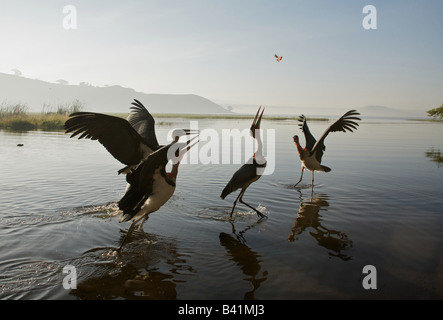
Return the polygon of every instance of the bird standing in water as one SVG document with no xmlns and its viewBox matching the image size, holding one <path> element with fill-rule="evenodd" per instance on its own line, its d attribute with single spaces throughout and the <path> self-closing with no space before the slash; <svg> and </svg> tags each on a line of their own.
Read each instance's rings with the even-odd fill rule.
<svg viewBox="0 0 443 320">
<path fill-rule="evenodd" d="M 245 202 L 242 199 L 245 192 L 249 185 L 260 178 L 266 166 L 266 160 L 262 153 L 262 142 L 260 134 L 260 125 L 264 109 L 264 107 L 259 117 L 261 106 L 258 110 L 256 115 L 250 128 L 250 133 L 257 142 L 257 151 L 253 154 L 252 158 L 237 171 L 234 174 L 222 192 L 220 197 L 223 199 L 229 194 L 239 189 L 242 189 L 234 202 L 230 214 L 231 218 L 237 202 L 237 200 L 255 211 L 260 218 L 267 217 L 256 209 Z"/>
<path fill-rule="evenodd" d="M 318 141 L 313 137 L 308 127 L 306 119 L 304 115 L 300 116 L 299 120 L 301 123 L 299 125 L 305 136 L 306 144 L 305 148 L 302 148 L 299 142 L 299 137 L 296 135 L 292 137 L 296 145 L 302 165 L 302 169 L 300 179 L 295 185 L 296 187 L 302 180 L 303 176 L 303 172 L 305 168 L 312 172 L 312 189 L 314 184 L 314 171 L 326 172 L 330 172 L 332 169 L 321 164 L 323 154 L 325 150 L 324 140 L 330 132 L 335 132 L 340 131 L 344 132 L 348 131 L 353 132 L 353 129 L 357 129 L 358 124 L 355 120 L 362 120 L 356 116 L 361 115 L 355 110 L 350 110 L 335 122 L 326 130 Z"/>
<path fill-rule="evenodd" d="M 127 234 L 121 243 L 119 249 L 121 248 L 132 231 L 140 221 L 139 228 L 141 230 L 144 222 L 146 221 L 150 214 L 158 210 L 168 201 L 175 191 L 179 164 L 186 152 L 193 146 L 199 142 L 189 145 L 194 138 L 189 140 L 185 143 L 178 143 L 179 138 L 177 137 L 171 144 L 164 146 L 152 153 L 138 165 L 136 169 L 127 174 L 127 178 L 128 186 L 124 195 L 118 204 L 119 209 L 124 211 L 119 221 L 122 222 L 133 220 Z M 171 159 L 173 163 L 171 171 L 166 173 L 166 166 Z"/>
<path fill-rule="evenodd" d="M 177 129 L 172 132 L 173 142 L 165 146 L 159 146 L 155 132 L 155 119 L 139 101 L 134 99 L 133 106 L 127 120 L 109 115 L 90 112 L 79 112 L 72 114 L 65 124 L 66 133 L 72 133 L 71 138 L 79 135 L 79 139 L 85 138 L 98 141 L 118 160 L 127 166 L 117 172 L 126 174 L 127 186 L 123 197 L 118 204 L 119 209 L 123 211 L 120 222 L 134 220 L 121 244 L 119 250 L 128 236 L 132 231 L 137 223 L 141 221 L 140 228 L 150 213 L 156 211 L 167 202 L 174 192 L 179 163 L 183 156 L 194 145 L 188 145 L 192 139 L 185 143 L 178 143 L 181 136 L 199 133 L 197 131 L 182 129 Z M 171 172 L 167 173 L 165 169 L 167 162 L 173 158 L 174 161 Z M 182 150 L 178 149 L 184 146 Z"/>
</svg>

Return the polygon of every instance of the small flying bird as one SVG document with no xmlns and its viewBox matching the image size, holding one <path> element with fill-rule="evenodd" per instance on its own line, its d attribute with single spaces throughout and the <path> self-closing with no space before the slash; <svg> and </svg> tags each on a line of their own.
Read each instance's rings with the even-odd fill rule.
<svg viewBox="0 0 443 320">
<path fill-rule="evenodd" d="M 230 214 L 231 218 L 238 199 L 242 203 L 255 211 L 260 218 L 267 217 L 256 209 L 245 202 L 242 199 L 245 192 L 249 185 L 260 178 L 266 166 L 266 160 L 262 153 L 262 142 L 260 134 L 260 125 L 264 109 L 264 107 L 259 117 L 261 106 L 260 106 L 250 128 L 250 133 L 253 138 L 257 140 L 257 150 L 249 160 L 239 170 L 235 172 L 231 179 L 225 187 L 220 196 L 223 200 L 229 194 L 239 189 L 242 189 L 234 202 Z"/>
<path fill-rule="evenodd" d="M 172 167 L 172 171 L 166 174 L 165 167 L 167 163 L 165 156 L 170 148 L 179 146 L 178 140 L 184 135 L 197 134 L 197 130 L 181 129 L 176 129 L 172 131 L 173 142 L 165 146 L 159 145 L 155 131 L 155 120 L 142 103 L 135 99 L 127 119 L 93 112 L 79 112 L 71 114 L 65 125 L 66 133 L 71 133 L 71 138 L 79 135 L 78 139 L 84 139 L 98 140 L 115 158 L 126 166 L 117 172 L 126 174 L 127 185 L 125 193 L 118 205 L 123 212 L 120 222 L 128 221 L 136 217 L 144 218 L 140 225 L 140 229 L 148 214 L 157 210 L 170 199 L 175 189 L 175 185 L 178 168 L 181 158 L 194 144 L 177 153 L 177 160 Z M 130 228 L 130 232 L 141 219 L 136 219 Z"/>
<path fill-rule="evenodd" d="M 277 62 L 280 62 L 282 60 L 282 56 L 278 56 L 277 54 L 273 55 L 275 56 Z"/>
<path fill-rule="evenodd" d="M 350 110 L 334 123 L 326 130 L 318 141 L 313 137 L 308 127 L 306 118 L 303 114 L 299 118 L 300 123 L 299 125 L 305 136 L 306 144 L 305 148 L 302 148 L 299 142 L 299 138 L 296 134 L 292 137 L 296 145 L 302 165 L 302 169 L 300 179 L 295 185 L 296 187 L 302 180 L 303 176 L 303 172 L 305 168 L 312 172 L 312 188 L 314 184 L 314 171 L 326 172 L 330 172 L 332 169 L 321 164 L 323 154 L 325 150 L 324 140 L 330 132 L 335 132 L 340 131 L 344 132 L 348 131 L 353 132 L 353 129 L 357 130 L 358 123 L 354 121 L 362 120 L 356 116 L 361 114 L 354 110 Z"/>
</svg>

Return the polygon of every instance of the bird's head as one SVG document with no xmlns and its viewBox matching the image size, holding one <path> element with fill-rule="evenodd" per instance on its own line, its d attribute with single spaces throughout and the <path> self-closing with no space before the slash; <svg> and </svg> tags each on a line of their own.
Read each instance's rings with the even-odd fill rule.
<svg viewBox="0 0 443 320">
<path fill-rule="evenodd" d="M 178 142 L 178 141 L 182 136 L 194 134 L 198 134 L 199 132 L 198 130 L 184 129 L 174 129 L 171 134 L 172 138 L 173 138 L 174 142 Z"/>
<path fill-rule="evenodd" d="M 293 136 L 293 140 L 295 143 L 299 143 L 299 137 L 296 135 Z"/>
<path fill-rule="evenodd" d="M 259 117 L 259 114 L 262 107 L 260 106 L 254 119 L 252 124 L 250 128 L 250 132 L 253 138 L 257 137 L 256 136 L 256 130 L 260 129 L 260 125 L 262 117 L 264 110 L 264 106 L 262 111 Z"/>
<path fill-rule="evenodd" d="M 192 144 L 190 144 L 193 140 L 197 138 L 199 136 L 196 136 L 186 142 L 173 142 L 169 145 L 168 152 L 167 157 L 168 155 L 168 160 L 172 160 L 172 169 L 170 174 L 168 175 L 172 178 L 176 178 L 178 170 L 178 167 L 185 154 L 195 145 L 199 142 L 199 140 Z"/>
</svg>

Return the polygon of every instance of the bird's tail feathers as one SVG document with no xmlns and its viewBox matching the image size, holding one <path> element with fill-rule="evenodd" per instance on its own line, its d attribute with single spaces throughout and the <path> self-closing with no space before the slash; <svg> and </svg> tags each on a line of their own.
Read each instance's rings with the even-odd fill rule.
<svg viewBox="0 0 443 320">
<path fill-rule="evenodd" d="M 220 196 L 223 199 L 232 192 L 235 190 L 233 190 L 233 186 L 232 179 L 226 186 L 223 190 Z"/>
<path fill-rule="evenodd" d="M 126 222 L 132 219 L 133 217 L 133 215 L 126 213 L 128 214 L 124 214 L 120 217 L 119 221 L 120 223 L 122 222 Z"/>
<path fill-rule="evenodd" d="M 136 191 L 131 184 L 129 188 L 118 204 L 119 209 L 123 211 L 123 213 L 118 222 L 124 222 L 128 221 L 134 217 L 140 209 L 147 197 L 142 195 Z"/>
<path fill-rule="evenodd" d="M 322 165 L 321 166 L 324 172 L 330 172 L 331 170 L 332 169 L 326 166 Z"/>
</svg>

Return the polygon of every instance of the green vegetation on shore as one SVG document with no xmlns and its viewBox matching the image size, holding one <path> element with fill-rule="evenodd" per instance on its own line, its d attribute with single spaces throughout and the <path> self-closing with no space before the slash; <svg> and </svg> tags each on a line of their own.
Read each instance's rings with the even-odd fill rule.
<svg viewBox="0 0 443 320">
<path fill-rule="evenodd" d="M 53 130 L 63 130 L 65 121 L 66 121 L 71 113 L 81 111 L 83 105 L 78 100 L 74 100 L 71 104 L 60 104 L 54 108 L 47 105 L 43 106 L 43 111 L 40 113 L 28 113 L 28 105 L 22 103 L 12 104 L 1 103 L 0 107 L 0 129 L 5 129 L 21 131 L 40 130 L 52 131 Z"/>
<path fill-rule="evenodd" d="M 432 117 L 434 119 L 443 120 L 443 104 L 439 107 L 435 108 L 428 111 L 427 112 L 429 117 Z"/>
<path fill-rule="evenodd" d="M 0 129 L 4 129 L 21 131 L 40 130 L 50 131 L 55 130 L 63 130 L 64 123 L 68 119 L 68 115 L 63 115 L 53 114 L 49 115 L 45 114 L 27 114 L 19 116 L 0 117 Z"/>
</svg>

